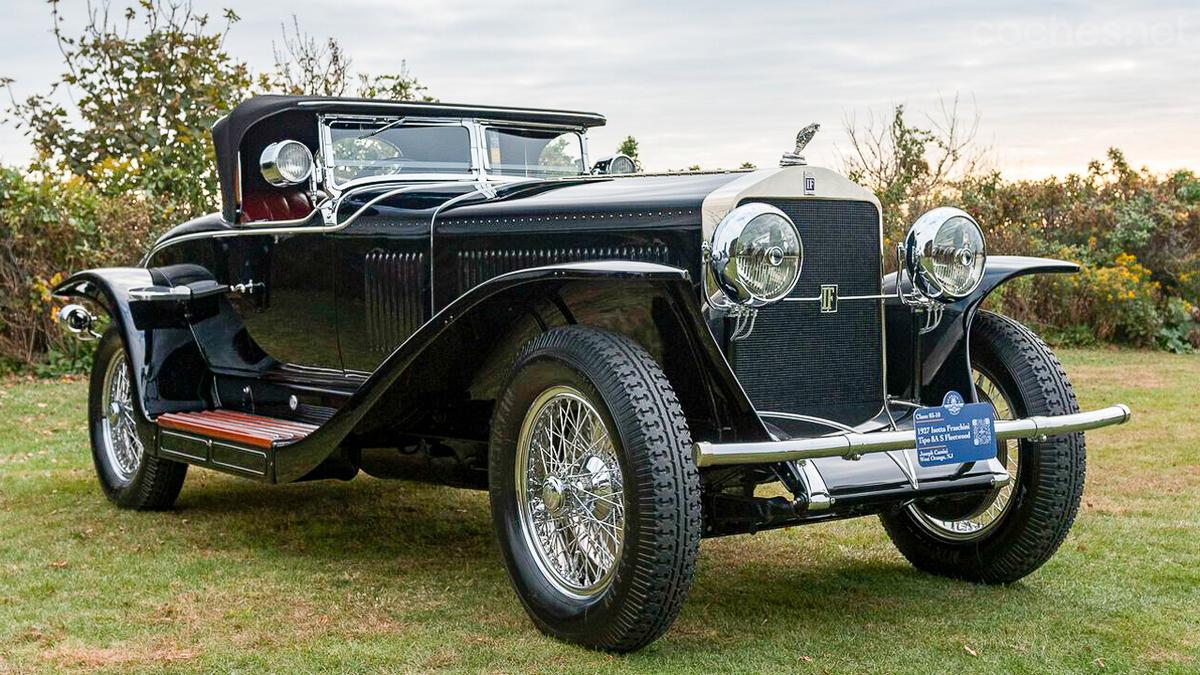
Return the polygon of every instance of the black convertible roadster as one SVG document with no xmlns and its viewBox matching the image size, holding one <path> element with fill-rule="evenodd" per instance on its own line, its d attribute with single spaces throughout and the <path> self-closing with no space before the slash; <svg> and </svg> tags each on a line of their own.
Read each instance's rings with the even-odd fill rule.
<svg viewBox="0 0 1200 675">
<path fill-rule="evenodd" d="M 817 127 L 808 127 L 775 169 L 642 175 L 628 156 L 589 157 L 585 133 L 606 120 L 592 113 L 391 101 L 267 96 L 246 100 L 213 127 L 222 211 L 178 225 L 160 238 L 136 267 L 79 271 L 54 290 L 58 298 L 79 298 L 58 313 L 68 330 L 99 342 L 90 387 L 88 428 L 101 489 L 121 508 L 164 509 L 174 504 L 190 464 L 268 483 L 374 475 L 488 490 L 496 538 L 518 596 L 539 629 L 567 640 L 614 652 L 638 649 L 666 631 L 684 604 L 702 538 L 876 514 L 902 554 L 921 570 L 978 582 L 1010 583 L 1034 571 L 1057 550 L 1075 517 L 1084 483 L 1084 430 L 1125 422 L 1131 411 L 1121 405 L 1081 413 L 1060 362 L 1033 332 L 1011 319 L 978 308 L 995 287 L 1022 274 L 1075 272 L 1076 265 L 1055 260 L 987 255 L 982 230 L 969 214 L 947 206 L 920 216 L 897 251 L 883 251 L 880 206 L 873 194 L 834 172 L 806 164 L 801 152 Z M 892 255 L 900 272 L 884 274 Z"/>
</svg>

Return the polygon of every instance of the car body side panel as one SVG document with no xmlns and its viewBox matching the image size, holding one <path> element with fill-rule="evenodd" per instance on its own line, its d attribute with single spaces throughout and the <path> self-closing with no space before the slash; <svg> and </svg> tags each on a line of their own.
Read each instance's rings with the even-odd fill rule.
<svg viewBox="0 0 1200 675">
<path fill-rule="evenodd" d="M 919 367 L 921 374 L 922 403 L 937 405 L 946 391 L 955 390 L 970 398 L 974 396 L 968 343 L 971 323 L 982 302 L 998 287 L 1013 278 L 1033 274 L 1078 272 L 1078 264 L 1059 260 L 1019 256 L 989 256 L 986 262 L 983 279 L 977 289 L 968 297 L 946 304 L 940 324 L 931 332 L 920 337 L 920 359 L 914 359 L 912 337 L 916 330 L 913 312 L 894 298 L 888 301 L 886 315 L 888 342 L 887 346 L 889 394 L 896 396 L 912 396 L 915 369 Z M 893 273 L 884 278 L 884 293 L 895 295 L 897 275 Z"/>
<path fill-rule="evenodd" d="M 543 330 L 560 321 L 583 323 L 570 309 L 571 304 L 584 308 L 583 317 L 611 330 L 632 329 L 634 339 L 650 343 L 649 348 L 674 365 L 665 366 L 682 378 L 685 402 L 690 418 L 707 419 L 719 437 L 768 438 L 767 434 L 704 323 L 686 271 L 661 265 L 623 261 L 611 261 L 548 266 L 507 273 L 473 288 L 433 317 L 390 355 L 336 414 L 308 438 L 277 452 L 274 479 L 283 483 L 304 477 L 341 446 L 369 447 L 404 436 L 436 436 L 485 442 L 489 400 L 506 374 L 512 350 L 521 346 L 521 322 Z M 622 300 L 641 297 L 641 307 L 633 309 Z M 651 328 L 635 325 L 648 311 Z M 620 318 L 634 310 L 633 320 L 626 326 Z"/>
</svg>

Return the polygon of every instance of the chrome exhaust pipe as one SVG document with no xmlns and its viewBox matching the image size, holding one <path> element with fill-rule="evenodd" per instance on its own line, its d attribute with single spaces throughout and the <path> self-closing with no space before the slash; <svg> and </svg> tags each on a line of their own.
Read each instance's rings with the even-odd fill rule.
<svg viewBox="0 0 1200 675">
<path fill-rule="evenodd" d="M 698 442 L 693 445 L 693 456 L 698 467 L 769 463 L 833 457 L 855 458 L 864 454 L 916 448 L 916 433 L 910 430 L 867 433 L 848 433 L 782 441 L 735 443 L 718 443 Z M 1133 414 L 1126 405 L 1119 404 L 1105 408 L 1058 416 L 1036 416 L 1014 420 L 996 420 L 995 425 L 996 440 L 1036 438 L 1079 432 L 1127 422 Z"/>
</svg>

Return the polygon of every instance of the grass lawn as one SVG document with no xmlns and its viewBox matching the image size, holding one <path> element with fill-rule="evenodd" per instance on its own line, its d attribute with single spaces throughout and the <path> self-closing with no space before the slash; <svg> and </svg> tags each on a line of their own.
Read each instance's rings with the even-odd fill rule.
<svg viewBox="0 0 1200 675">
<path fill-rule="evenodd" d="M 85 381 L 0 381 L 0 670 L 326 671 L 464 669 L 469 670 L 682 671 L 742 670 L 872 672 L 1096 672 L 1200 670 L 1200 421 L 1200 357 L 1125 351 L 1067 351 L 1062 354 L 1084 408 L 1125 401 L 1136 413 L 1131 424 L 1090 434 L 1088 483 L 1079 520 L 1057 556 L 1031 577 L 1006 589 L 972 585 L 918 574 L 895 551 L 874 518 L 704 541 L 696 584 L 678 622 L 662 639 L 639 653 L 620 657 L 590 652 L 542 637 L 525 617 L 501 567 L 482 493 L 371 479 L 269 487 L 193 468 L 174 512 L 136 513 L 114 509 L 103 497 L 93 475 L 85 427 Z"/>
</svg>

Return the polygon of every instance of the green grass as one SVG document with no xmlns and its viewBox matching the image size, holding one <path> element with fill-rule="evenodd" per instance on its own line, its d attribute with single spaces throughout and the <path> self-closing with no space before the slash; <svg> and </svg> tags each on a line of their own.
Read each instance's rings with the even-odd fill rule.
<svg viewBox="0 0 1200 675">
<path fill-rule="evenodd" d="M 1200 424 L 1195 420 L 1200 357 L 1124 351 L 1069 351 L 1062 354 L 1085 408 L 1121 401 L 1134 407 L 1134 423 L 1090 434 L 1088 483 L 1078 523 L 1056 557 L 1025 581 L 1003 588 L 972 585 L 918 574 L 898 555 L 872 518 L 704 542 L 695 586 L 678 622 L 662 639 L 639 653 L 620 657 L 590 652 L 540 636 L 525 617 L 502 570 L 481 493 L 360 477 L 354 481 L 267 487 L 193 468 L 173 513 L 139 513 L 117 510 L 102 498 L 92 471 L 85 430 L 85 382 L 0 381 L 0 670 L 332 671 L 457 669 L 462 670 L 679 671 L 750 670 L 837 672 L 1112 672 L 1154 670 L 1196 672 L 1200 665 Z"/>
</svg>

